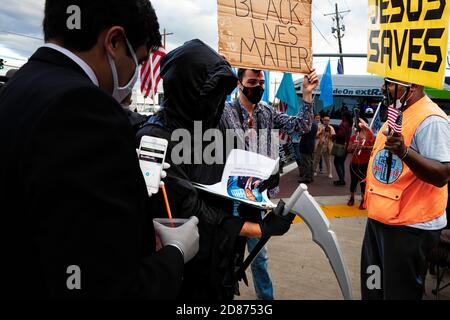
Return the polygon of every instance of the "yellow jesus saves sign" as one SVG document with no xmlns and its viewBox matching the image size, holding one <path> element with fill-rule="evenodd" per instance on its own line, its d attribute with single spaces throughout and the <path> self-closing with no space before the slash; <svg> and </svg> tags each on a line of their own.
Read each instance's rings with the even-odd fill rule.
<svg viewBox="0 0 450 320">
<path fill-rule="evenodd" d="M 441 89 L 443 88 L 446 64 L 449 14 L 449 5 L 446 0 L 369 0 L 368 72 L 403 81 Z"/>
</svg>

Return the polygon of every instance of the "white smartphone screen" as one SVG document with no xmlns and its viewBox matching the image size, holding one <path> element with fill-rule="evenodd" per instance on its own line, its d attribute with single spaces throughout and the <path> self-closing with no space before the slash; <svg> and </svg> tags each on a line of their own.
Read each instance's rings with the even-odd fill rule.
<svg viewBox="0 0 450 320">
<path fill-rule="evenodd" d="M 141 170 L 145 179 L 148 191 L 153 194 L 158 192 L 159 188 L 160 181 L 162 168 L 165 158 L 168 143 L 167 140 L 145 136 L 144 136 L 141 141 L 139 152 L 139 159 Z"/>
</svg>

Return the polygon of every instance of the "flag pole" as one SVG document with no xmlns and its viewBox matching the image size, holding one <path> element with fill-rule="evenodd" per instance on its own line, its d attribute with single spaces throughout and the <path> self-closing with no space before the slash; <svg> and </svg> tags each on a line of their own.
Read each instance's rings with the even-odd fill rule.
<svg viewBox="0 0 450 320">
<path fill-rule="evenodd" d="M 388 154 L 387 163 L 386 182 L 388 185 L 389 183 L 390 177 L 392 169 L 393 154 L 389 150 Z M 398 91 L 398 86 L 399 85 L 395 84 L 395 92 L 394 96 L 393 107 L 396 108 L 397 95 Z M 393 133 L 391 128 L 389 128 L 388 131 L 388 136 L 391 136 Z M 388 85 L 385 85 L 386 90 L 389 90 Z"/>
<path fill-rule="evenodd" d="M 154 110 L 156 109 L 155 96 L 155 92 L 154 88 L 155 84 L 154 82 L 153 57 L 153 53 L 151 53 L 150 56 L 150 61 L 149 59 L 150 65 L 151 83 L 152 84 L 150 89 L 151 91 L 152 98 Z M 157 89 L 156 87 L 155 89 Z"/>
<path fill-rule="evenodd" d="M 374 115 L 370 125 L 369 127 L 373 132 L 374 130 L 375 121 L 376 121 L 378 116 L 380 113 L 382 103 L 381 101 L 378 105 L 378 107 Z"/>
</svg>

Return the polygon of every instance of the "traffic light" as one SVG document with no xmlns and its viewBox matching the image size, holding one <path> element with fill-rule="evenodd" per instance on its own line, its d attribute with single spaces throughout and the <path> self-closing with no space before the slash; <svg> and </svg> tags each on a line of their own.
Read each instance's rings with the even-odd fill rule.
<svg viewBox="0 0 450 320">
<path fill-rule="evenodd" d="M 4 60 L 0 58 L 0 69 L 1 71 L 4 67 Z"/>
</svg>

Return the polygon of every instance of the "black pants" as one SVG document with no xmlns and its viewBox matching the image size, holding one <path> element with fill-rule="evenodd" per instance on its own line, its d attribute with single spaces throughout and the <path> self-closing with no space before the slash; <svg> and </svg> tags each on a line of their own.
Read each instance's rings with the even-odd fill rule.
<svg viewBox="0 0 450 320">
<path fill-rule="evenodd" d="M 344 182 L 345 180 L 345 163 L 347 154 L 343 157 L 339 157 L 335 156 L 334 158 L 334 162 L 335 168 L 339 178 L 339 181 Z"/>
<path fill-rule="evenodd" d="M 300 156 L 300 167 L 303 174 L 303 178 L 306 180 L 313 180 L 313 170 L 314 158 L 314 154 L 307 154 L 301 153 Z"/>
<path fill-rule="evenodd" d="M 426 258 L 430 252 L 439 242 L 440 231 L 426 231 L 404 226 L 392 226 L 386 225 L 372 219 L 368 219 L 363 243 L 361 261 L 361 294 L 363 300 L 421 300 L 423 295 L 425 278 L 427 270 L 427 263 Z M 379 269 L 379 286 L 374 286 Z"/>
<path fill-rule="evenodd" d="M 350 167 L 351 179 L 350 192 L 353 193 L 355 192 L 357 187 L 358 183 L 360 183 L 361 191 L 362 194 L 364 194 L 366 185 L 365 182 L 361 182 L 366 179 L 368 167 L 368 164 L 357 164 L 351 163 Z"/>
</svg>

